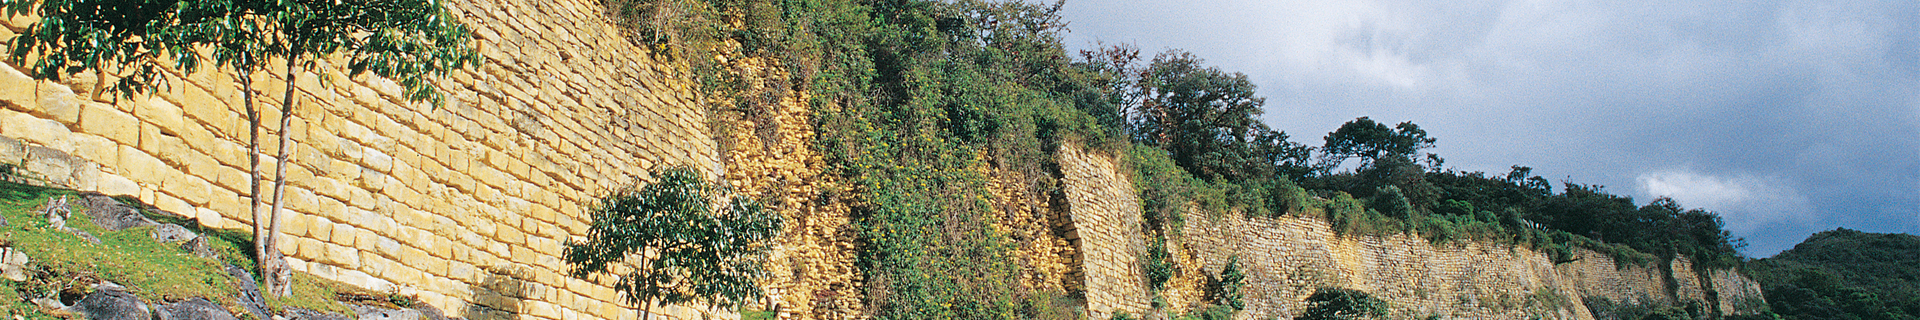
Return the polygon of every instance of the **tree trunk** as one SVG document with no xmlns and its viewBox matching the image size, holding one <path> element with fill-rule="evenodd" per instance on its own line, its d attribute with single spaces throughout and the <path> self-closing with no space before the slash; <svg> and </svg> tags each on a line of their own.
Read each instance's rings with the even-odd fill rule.
<svg viewBox="0 0 1920 320">
<path fill-rule="evenodd" d="M 247 195 L 250 199 L 250 204 L 249 208 L 253 223 L 254 254 L 257 261 L 267 256 L 266 247 L 265 225 L 260 222 L 266 219 L 261 209 L 259 169 L 259 134 L 260 120 L 253 94 L 253 89 L 250 70 L 242 68 L 237 68 L 238 77 L 241 83 L 244 106 L 248 118 L 249 138 L 248 147 L 249 177 L 250 189 Z M 242 53 L 240 66 L 251 65 L 252 55 Z"/>
<path fill-rule="evenodd" d="M 273 188 L 273 207 L 268 213 L 265 253 L 259 257 L 260 267 L 268 295 L 284 297 L 290 295 L 291 272 L 277 244 L 280 228 L 280 218 L 284 205 L 284 192 L 289 145 L 293 144 L 288 130 L 294 104 L 297 100 L 295 87 L 297 74 L 295 69 L 298 56 L 290 56 L 287 60 L 285 81 L 286 87 L 278 130 L 280 137 L 277 153 L 275 180 Z"/>
</svg>

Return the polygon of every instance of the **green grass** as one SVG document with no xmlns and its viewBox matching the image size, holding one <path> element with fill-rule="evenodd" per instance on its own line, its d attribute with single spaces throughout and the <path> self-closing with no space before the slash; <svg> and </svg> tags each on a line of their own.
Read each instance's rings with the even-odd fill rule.
<svg viewBox="0 0 1920 320">
<path fill-rule="evenodd" d="M 42 207 L 51 199 L 67 196 L 70 203 L 77 203 L 81 196 L 74 191 L 32 186 L 0 181 L 0 217 L 7 219 L 8 225 L 0 228 L 0 242 L 7 243 L 29 256 L 29 280 L 22 282 L 0 280 L 0 312 L 31 318 L 60 318 L 24 300 L 33 297 L 46 297 L 60 291 L 87 291 L 96 280 L 110 281 L 127 287 L 130 292 L 150 302 L 173 301 L 194 297 L 204 297 L 224 305 L 237 316 L 246 313 L 232 302 L 239 290 L 223 269 L 225 264 L 243 266 L 256 273 L 254 260 L 250 253 L 251 235 L 245 231 L 202 228 L 190 220 L 142 212 L 158 221 L 186 226 L 204 237 L 218 255 L 218 259 L 197 257 L 180 247 L 180 243 L 160 243 L 149 236 L 154 227 L 140 227 L 108 231 L 93 224 L 81 205 L 72 205 L 67 225 L 96 236 L 101 242 L 94 244 L 74 234 L 55 229 L 44 219 Z M 349 309 L 335 299 L 335 292 L 355 290 L 348 286 L 296 272 L 292 297 L 270 299 L 269 306 L 275 308 L 290 306 L 329 312 L 350 313 Z"/>
</svg>

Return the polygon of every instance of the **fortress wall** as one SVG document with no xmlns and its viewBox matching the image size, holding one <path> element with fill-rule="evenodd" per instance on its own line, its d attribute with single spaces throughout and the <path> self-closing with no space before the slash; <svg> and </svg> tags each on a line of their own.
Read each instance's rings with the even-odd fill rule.
<svg viewBox="0 0 1920 320">
<path fill-rule="evenodd" d="M 684 82 L 627 40 L 595 1 L 453 1 L 449 5 L 474 31 L 482 60 L 437 83 L 449 98 L 444 106 L 404 102 L 394 82 L 366 76 L 346 77 L 335 64 L 320 68 L 340 80 L 327 87 L 309 73 L 294 82 L 299 100 L 289 132 L 292 139 L 282 246 L 296 270 L 369 288 L 412 294 L 455 315 L 473 318 L 567 319 L 632 319 L 637 313 L 610 287 L 565 276 L 563 243 L 585 232 L 584 206 L 610 189 L 632 184 L 652 168 L 687 164 L 717 177 L 719 171 L 715 144 L 707 129 L 708 116 Z M 98 80 L 87 74 L 60 83 L 30 80 L 16 65 L 0 66 L 0 161 L 20 164 L 52 185 L 133 197 L 214 227 L 249 229 L 246 116 L 235 77 L 220 70 L 169 74 L 166 88 L 127 100 L 94 91 Z M 265 73 L 254 76 L 267 134 L 272 132 L 286 81 Z M 263 134 L 262 179 L 270 179 L 277 139 Z M 0 41 L 12 38 L 34 20 L 18 18 L 0 23 Z M 693 314 L 696 310 L 678 309 L 668 313 Z"/>
</svg>

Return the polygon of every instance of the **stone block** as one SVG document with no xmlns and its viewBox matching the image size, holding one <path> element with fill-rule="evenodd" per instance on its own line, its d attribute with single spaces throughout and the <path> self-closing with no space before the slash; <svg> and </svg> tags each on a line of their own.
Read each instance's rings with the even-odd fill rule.
<svg viewBox="0 0 1920 320">
<path fill-rule="evenodd" d="M 88 161 L 99 163 L 109 168 L 117 168 L 119 147 L 116 143 L 104 137 L 82 134 L 72 134 L 67 137 L 67 141 L 73 146 L 72 154 Z"/>
<path fill-rule="evenodd" d="M 22 141 L 4 136 L 0 136 L 0 163 L 7 164 L 19 164 L 27 157 L 26 144 Z"/>
<path fill-rule="evenodd" d="M 347 224 L 335 223 L 332 228 L 332 234 L 329 240 L 335 243 L 347 246 L 353 246 L 359 238 L 359 234 L 363 232 L 357 228 Z"/>
<path fill-rule="evenodd" d="M 187 202 L 196 206 L 201 206 L 208 205 L 212 200 L 215 191 L 213 184 L 198 177 L 187 175 L 174 175 L 174 177 L 167 180 L 162 186 L 163 190 L 176 196 Z"/>
<path fill-rule="evenodd" d="M 166 164 L 142 150 L 122 144 L 119 148 L 119 171 L 122 175 L 139 183 L 151 185 L 160 185 L 172 170 Z"/>
<path fill-rule="evenodd" d="M 22 111 L 26 111 L 35 104 L 36 88 L 40 84 L 29 76 L 11 67 L 0 67 L 0 83 L 7 84 L 0 87 L 0 106 L 11 108 Z"/>
<path fill-rule="evenodd" d="M 342 267 L 355 267 L 360 265 L 360 260 L 361 256 L 358 250 L 346 245 L 336 244 L 321 245 L 325 253 L 317 259 L 327 264 Z"/>
<path fill-rule="evenodd" d="M 40 178 L 56 185 L 64 186 L 71 185 L 75 159 L 67 153 L 50 148 L 39 146 L 27 146 L 27 157 L 23 168 L 30 176 Z"/>
<path fill-rule="evenodd" d="M 135 115 L 142 119 L 168 131 L 187 128 L 183 109 L 163 99 L 155 97 L 146 99 L 145 103 L 135 103 Z"/>
<path fill-rule="evenodd" d="M 362 152 L 362 159 L 361 163 L 364 167 L 372 169 L 381 173 L 388 173 L 392 172 L 394 164 L 393 163 L 394 159 L 385 153 L 371 148 L 365 148 Z"/>
<path fill-rule="evenodd" d="M 140 121 L 132 115 L 121 111 L 111 105 L 95 103 L 89 103 L 84 106 L 80 113 L 80 121 L 79 126 L 82 132 L 99 135 L 126 145 L 139 145 L 139 135 Z"/>
<path fill-rule="evenodd" d="M 70 144 L 66 141 L 71 133 L 66 126 L 53 120 L 40 118 L 27 114 L 11 111 L 0 111 L 0 135 L 18 138 L 26 142 L 48 146 Z"/>
</svg>

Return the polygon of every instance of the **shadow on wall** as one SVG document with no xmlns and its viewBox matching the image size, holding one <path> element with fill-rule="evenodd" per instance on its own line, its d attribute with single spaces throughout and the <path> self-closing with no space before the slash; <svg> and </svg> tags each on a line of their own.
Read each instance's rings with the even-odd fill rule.
<svg viewBox="0 0 1920 320">
<path fill-rule="evenodd" d="M 524 303 L 531 294 L 531 287 L 526 279 L 530 276 L 524 266 L 502 265 L 482 268 L 487 273 L 479 285 L 470 286 L 474 297 L 467 307 L 466 318 L 476 320 L 497 320 L 518 319 L 523 310 Z"/>
</svg>

